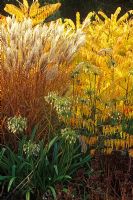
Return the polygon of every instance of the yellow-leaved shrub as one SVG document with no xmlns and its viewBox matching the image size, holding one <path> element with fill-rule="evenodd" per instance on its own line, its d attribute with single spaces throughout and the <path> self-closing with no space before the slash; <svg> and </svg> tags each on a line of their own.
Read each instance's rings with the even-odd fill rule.
<svg viewBox="0 0 133 200">
<path fill-rule="evenodd" d="M 129 19 L 129 15 L 133 13 L 132 10 L 121 17 L 117 18 L 122 8 L 117 8 L 116 12 L 109 18 L 101 11 L 97 14 L 93 12 L 89 13 L 82 25 L 79 14 L 78 12 L 77 15 L 76 26 L 72 21 L 68 19 L 65 20 L 66 27 L 71 26 L 74 31 L 78 29 L 82 28 L 86 34 L 86 44 L 80 49 L 74 62 L 77 66 L 73 72 L 72 77 L 72 85 L 68 95 L 72 94 L 73 108 L 73 116 L 69 122 L 73 127 L 84 129 L 87 129 L 92 138 L 96 137 L 97 140 L 84 137 L 85 143 L 92 144 L 100 139 L 103 143 L 103 151 L 108 153 L 115 149 L 130 149 L 133 145 L 133 73 L 133 30 L 132 19 Z M 84 27 L 86 20 L 90 20 L 90 23 Z"/>
<path fill-rule="evenodd" d="M 19 7 L 14 6 L 16 5 L 10 4 L 6 4 L 4 10 L 11 15 L 14 15 L 18 21 L 22 21 L 26 18 L 30 18 L 32 20 L 32 24 L 33 26 L 38 24 L 42 22 L 51 15 L 59 9 L 61 5 L 60 3 L 53 4 L 49 4 L 40 7 L 40 3 L 36 0 L 32 2 L 31 6 L 29 6 L 28 0 L 23 0 L 23 3 L 19 2 Z"/>
</svg>

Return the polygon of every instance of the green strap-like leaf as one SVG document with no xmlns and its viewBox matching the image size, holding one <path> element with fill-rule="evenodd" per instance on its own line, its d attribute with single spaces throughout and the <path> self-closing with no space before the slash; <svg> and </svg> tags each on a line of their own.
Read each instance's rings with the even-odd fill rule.
<svg viewBox="0 0 133 200">
<path fill-rule="evenodd" d="M 7 191 L 9 192 L 14 181 L 15 181 L 16 177 L 12 177 L 10 181 L 9 182 Z"/>
</svg>

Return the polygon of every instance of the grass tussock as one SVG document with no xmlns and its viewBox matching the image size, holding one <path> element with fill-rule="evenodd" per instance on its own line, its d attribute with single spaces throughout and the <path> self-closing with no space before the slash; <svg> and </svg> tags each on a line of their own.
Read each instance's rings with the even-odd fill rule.
<svg viewBox="0 0 133 200">
<path fill-rule="evenodd" d="M 3 125 L 6 118 L 13 116 L 19 113 L 20 114 L 28 119 L 28 125 L 27 133 L 30 133 L 34 125 L 37 124 L 39 125 L 39 130 L 38 137 L 44 137 L 45 133 L 49 132 L 50 128 L 48 127 L 54 127 L 56 123 L 51 124 L 51 112 L 49 107 L 44 100 L 44 96 L 48 94 L 49 91 L 56 91 L 60 93 L 60 94 L 64 93 L 69 83 L 69 74 L 72 69 L 71 64 L 77 50 L 83 44 L 85 40 L 85 36 L 81 29 L 76 31 L 77 32 L 72 32 L 70 28 L 66 30 L 64 25 L 59 22 L 52 22 L 48 25 L 37 25 L 36 27 L 32 27 L 32 22 L 30 19 L 26 19 L 22 22 L 18 22 L 13 18 L 7 18 L 6 27 L 3 23 L 0 27 L 1 32 L 2 48 L 1 76 L 2 106 L 1 105 L 2 112 L 2 117 Z M 2 126 L 2 131 L 1 140 L 5 142 L 6 140 L 6 136 L 5 127 Z M 56 116 L 54 120 L 56 122 Z"/>
</svg>

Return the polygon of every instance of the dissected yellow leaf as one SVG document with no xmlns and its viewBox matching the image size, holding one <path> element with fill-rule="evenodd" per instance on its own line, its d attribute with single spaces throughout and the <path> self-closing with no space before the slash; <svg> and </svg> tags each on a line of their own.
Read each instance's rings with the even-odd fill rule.
<svg viewBox="0 0 133 200">
<path fill-rule="evenodd" d="M 126 20 L 128 20 L 126 19 L 130 16 L 128 15 L 130 14 L 126 13 L 121 17 L 120 18 L 118 21 L 118 23 L 120 23 Z"/>
<path fill-rule="evenodd" d="M 28 18 L 28 17 L 32 19 L 33 21 L 33 25 L 35 25 L 42 22 L 43 21 L 52 14 L 56 11 L 58 10 L 61 5 L 60 3 L 53 4 L 49 4 L 41 7 L 39 8 L 40 5 L 38 1 L 37 0 L 33 2 L 31 6 L 30 7 L 29 9 L 28 1 L 27 0 L 23 0 L 23 4 L 21 3 L 19 4 L 20 8 L 17 7 L 11 4 L 6 4 L 5 8 L 4 10 L 10 14 L 15 16 L 19 21 L 21 21 L 25 18 L 24 17 Z"/>
<path fill-rule="evenodd" d="M 27 0 L 23 0 L 23 5 L 28 8 L 29 8 L 28 1 Z"/>
<path fill-rule="evenodd" d="M 76 14 L 76 27 L 77 29 L 81 27 L 80 14 L 78 11 Z"/>
<path fill-rule="evenodd" d="M 108 19 L 107 15 L 101 11 L 99 11 L 98 14 L 102 16 L 104 19 Z"/>
<path fill-rule="evenodd" d="M 116 21 L 118 17 L 118 15 L 119 15 L 121 11 L 121 7 L 118 7 L 115 12 L 113 16 L 113 19 Z"/>
<path fill-rule="evenodd" d="M 38 15 L 34 18 L 32 18 L 32 22 L 33 26 L 34 26 L 42 22 L 46 19 L 46 15 L 45 14 L 41 14 L 39 15 Z"/>
<path fill-rule="evenodd" d="M 28 13 L 29 9 L 23 4 L 19 3 L 21 4 L 19 5 L 21 10 L 25 16 L 26 17 L 28 17 Z"/>
<path fill-rule="evenodd" d="M 37 16 L 38 18 L 41 17 L 42 14 L 44 16 L 44 20 L 45 19 L 55 12 L 56 11 L 58 10 L 61 5 L 60 3 L 55 3 L 57 4 L 50 4 L 40 7 L 37 11 Z"/>
<path fill-rule="evenodd" d="M 64 25 L 67 26 L 65 27 L 70 26 L 74 31 L 76 27 L 74 23 L 71 19 L 66 19 L 68 18 L 64 19 Z"/>
<path fill-rule="evenodd" d="M 5 8 L 4 9 L 5 11 L 12 15 L 15 15 L 19 20 L 23 20 L 24 18 L 24 14 L 20 8 L 19 8 L 14 5 L 10 4 L 6 4 Z"/>
<path fill-rule="evenodd" d="M 33 2 L 30 8 L 29 13 L 29 17 L 35 17 L 37 14 L 40 4 L 39 5 L 38 1 L 34 1 L 36 2 Z"/>
</svg>

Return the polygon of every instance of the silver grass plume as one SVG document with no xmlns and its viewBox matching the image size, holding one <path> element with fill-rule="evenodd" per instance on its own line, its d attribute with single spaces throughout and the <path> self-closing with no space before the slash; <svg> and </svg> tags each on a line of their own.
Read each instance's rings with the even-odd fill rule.
<svg viewBox="0 0 133 200">
<path fill-rule="evenodd" d="M 1 35 L 3 56 L 4 58 L 2 63 L 2 67 L 7 70 L 12 71 L 16 70 L 17 68 L 25 70 L 29 70 L 35 67 L 42 70 L 43 72 L 48 73 L 47 76 L 48 80 L 52 76 L 58 73 L 59 67 L 61 65 L 64 63 L 69 65 L 75 54 L 80 47 L 84 44 L 85 40 L 85 35 L 82 30 L 83 29 L 79 29 L 75 32 L 72 32 L 69 28 L 66 30 L 64 25 L 59 23 L 59 21 L 54 22 L 50 22 L 50 24 L 46 24 L 42 25 L 42 24 L 32 27 L 32 21 L 29 19 L 25 19 L 21 22 L 17 22 L 15 18 L 7 17 L 7 22 L 6 26 L 1 23 L 0 28 Z M 49 70 L 48 67 L 50 65 L 52 66 Z M 49 73 L 51 69 L 51 74 Z"/>
</svg>

